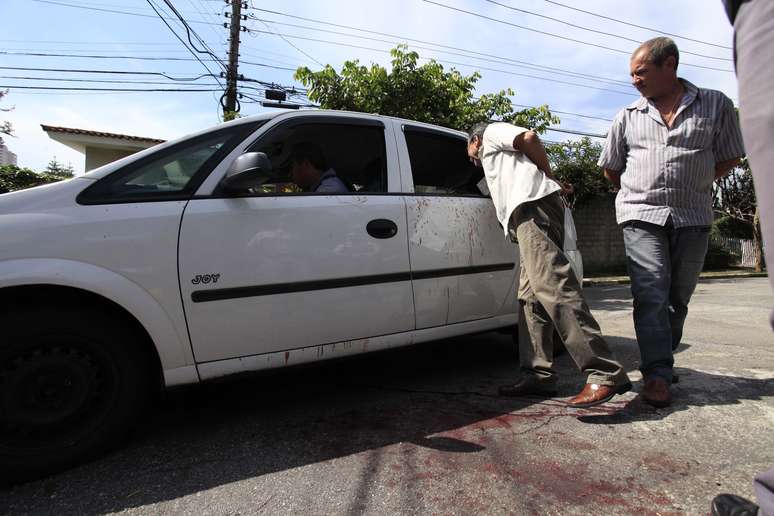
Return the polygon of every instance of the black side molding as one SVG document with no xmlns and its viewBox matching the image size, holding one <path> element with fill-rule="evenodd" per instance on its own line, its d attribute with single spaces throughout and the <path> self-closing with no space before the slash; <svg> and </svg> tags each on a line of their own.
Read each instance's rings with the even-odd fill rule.
<svg viewBox="0 0 774 516">
<path fill-rule="evenodd" d="M 515 263 L 503 263 L 488 265 L 460 267 L 411 272 L 405 272 L 334 279 L 275 284 L 194 291 L 191 295 L 192 301 L 196 303 L 248 297 L 256 297 L 269 295 L 301 292 L 387 283 L 463 275 L 500 271 L 511 270 L 515 267 Z"/>
</svg>

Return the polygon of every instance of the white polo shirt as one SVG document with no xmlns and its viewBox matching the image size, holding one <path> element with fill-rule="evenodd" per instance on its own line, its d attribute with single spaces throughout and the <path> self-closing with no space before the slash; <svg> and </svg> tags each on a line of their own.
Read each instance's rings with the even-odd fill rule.
<svg viewBox="0 0 774 516">
<path fill-rule="evenodd" d="M 558 183 L 550 179 L 523 153 L 514 149 L 513 142 L 518 135 L 529 130 L 507 123 L 491 123 L 485 130 L 480 156 L 487 183 L 498 219 L 503 227 L 504 233 L 508 237 L 508 222 L 511 215 L 520 204 L 542 198 L 561 189 Z"/>
</svg>

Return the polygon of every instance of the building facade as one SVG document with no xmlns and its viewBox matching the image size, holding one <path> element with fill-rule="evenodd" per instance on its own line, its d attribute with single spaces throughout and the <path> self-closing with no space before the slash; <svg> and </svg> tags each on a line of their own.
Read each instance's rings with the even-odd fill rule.
<svg viewBox="0 0 774 516">
<path fill-rule="evenodd" d="M 165 140 L 113 133 L 80 129 L 45 125 L 41 124 L 42 129 L 54 140 L 84 154 L 85 161 L 84 168 L 86 172 L 158 144 L 163 143 Z"/>
<path fill-rule="evenodd" d="M 9 150 L 6 145 L 0 143 L 0 166 L 5 165 L 17 165 L 17 155 Z"/>
</svg>

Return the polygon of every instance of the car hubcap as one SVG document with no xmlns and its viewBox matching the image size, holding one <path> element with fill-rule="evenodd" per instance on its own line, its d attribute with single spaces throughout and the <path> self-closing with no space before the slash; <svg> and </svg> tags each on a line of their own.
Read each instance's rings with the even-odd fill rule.
<svg viewBox="0 0 774 516">
<path fill-rule="evenodd" d="M 103 411 L 114 385 L 107 365 L 82 342 L 71 342 L 37 346 L 33 349 L 8 355 L 4 353 L 0 369 L 0 447 L 7 446 L 16 450 L 27 448 L 44 448 L 74 440 L 90 427 Z"/>
</svg>

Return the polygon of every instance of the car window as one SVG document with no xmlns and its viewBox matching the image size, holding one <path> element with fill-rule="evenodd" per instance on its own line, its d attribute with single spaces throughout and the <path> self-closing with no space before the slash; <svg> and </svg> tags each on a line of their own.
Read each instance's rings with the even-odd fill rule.
<svg viewBox="0 0 774 516">
<path fill-rule="evenodd" d="M 299 146 L 314 147 L 320 153 L 324 163 L 322 173 L 330 172 L 324 181 L 338 185 L 334 194 L 361 194 L 387 192 L 387 166 L 383 126 L 319 122 L 285 124 L 269 131 L 246 151 L 251 152 L 264 152 L 273 164 L 271 172 L 259 180 L 251 190 L 253 194 L 331 193 L 331 191 L 314 192 L 314 186 L 299 186 L 291 176 L 292 158 Z M 336 179 L 330 179 L 329 175 L 334 175 Z"/>
<path fill-rule="evenodd" d="M 466 138 L 442 132 L 404 126 L 404 132 L 408 149 L 415 193 L 455 195 L 482 195 L 476 184 L 483 179 L 483 170 L 473 165 L 467 155 Z"/>
<path fill-rule="evenodd" d="M 222 158 L 249 134 L 255 131 L 263 122 L 250 123 L 225 128 L 191 138 L 132 163 L 100 180 L 81 195 L 77 201 L 87 204 L 113 202 L 124 202 L 186 198 L 192 194 L 206 176 Z"/>
</svg>

